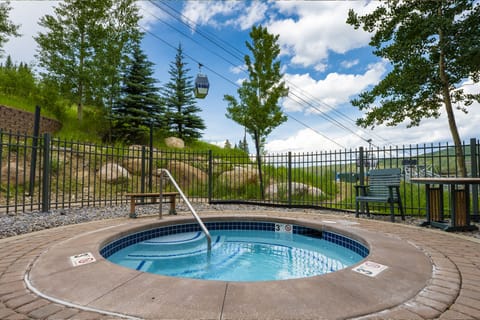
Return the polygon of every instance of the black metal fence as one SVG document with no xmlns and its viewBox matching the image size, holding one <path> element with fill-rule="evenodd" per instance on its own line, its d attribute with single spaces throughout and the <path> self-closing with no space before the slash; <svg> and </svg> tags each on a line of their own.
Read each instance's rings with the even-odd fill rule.
<svg viewBox="0 0 480 320">
<path fill-rule="evenodd" d="M 410 182 L 410 177 L 447 176 L 460 176 L 454 146 L 447 144 L 429 144 L 382 148 L 364 148 L 306 153 L 271 154 L 263 156 L 261 172 L 254 158 L 247 156 L 220 156 L 210 152 L 166 151 L 144 146 L 116 146 L 98 145 L 54 139 L 48 134 L 38 138 L 0 131 L 0 213 L 13 214 L 79 206 L 114 206 L 128 203 L 126 192 L 159 192 L 160 182 L 160 168 L 168 169 L 184 192 L 192 202 L 225 203 L 247 203 L 277 206 L 324 208 L 350 211 L 355 209 L 355 185 L 367 179 L 369 170 L 376 168 L 401 168 L 403 173 L 401 188 L 402 201 L 407 215 L 421 216 L 425 214 L 426 199 L 424 187 Z M 478 140 L 470 139 L 469 143 L 463 146 L 468 175 L 478 177 L 480 150 Z M 478 217 L 478 187 L 472 186 L 471 208 L 473 216 Z M 388 207 L 380 203 L 372 209 L 379 213 L 387 213 Z M 449 208 L 449 193 L 445 191 L 445 208 Z"/>
</svg>

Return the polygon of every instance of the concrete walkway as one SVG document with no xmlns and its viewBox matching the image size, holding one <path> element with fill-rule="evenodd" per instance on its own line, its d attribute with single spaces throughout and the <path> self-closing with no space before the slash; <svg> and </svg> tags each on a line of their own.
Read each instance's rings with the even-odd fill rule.
<svg viewBox="0 0 480 320">
<path fill-rule="evenodd" d="M 441 231 L 364 219 L 356 219 L 329 213 L 325 211 L 300 212 L 288 212 L 264 211 L 257 214 L 317 221 L 338 220 L 359 222 L 355 227 L 359 232 L 374 233 L 407 243 L 421 252 L 430 260 L 433 267 L 428 280 L 418 292 L 396 306 L 359 317 L 364 319 L 480 319 L 480 242 L 470 238 L 459 236 Z M 116 317 L 78 308 L 73 304 L 65 304 L 60 300 L 45 299 L 28 289 L 25 279 L 37 261 L 60 244 L 79 238 L 90 232 L 105 228 L 113 228 L 133 221 L 126 218 L 121 219 L 98 221 L 37 232 L 30 234 L 0 240 L 0 319 L 111 319 Z M 315 318 L 308 309 L 296 313 L 295 319 Z M 349 300 L 337 301 L 336 308 L 348 308 Z M 191 318 L 196 313 L 193 305 L 191 310 L 185 310 L 185 318 Z M 200 216 L 219 215 L 218 211 L 214 213 L 202 212 Z M 235 318 L 221 313 L 216 319 Z M 294 299 L 297 307 L 301 310 L 300 299 Z M 236 318 L 255 318 L 250 315 Z M 389 254 L 396 254 L 393 247 Z M 116 301 L 120 305 L 127 301 Z M 327 319 L 328 315 L 317 317 Z M 359 297 L 350 297 L 352 301 Z M 289 320 L 294 317 L 284 317 Z"/>
</svg>

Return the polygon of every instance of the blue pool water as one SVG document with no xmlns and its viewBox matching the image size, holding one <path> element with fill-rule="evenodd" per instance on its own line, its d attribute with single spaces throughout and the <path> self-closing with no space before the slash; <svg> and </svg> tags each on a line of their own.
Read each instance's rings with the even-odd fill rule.
<svg viewBox="0 0 480 320">
<path fill-rule="evenodd" d="M 212 248 L 209 254 L 205 235 L 198 230 L 177 233 L 167 232 L 158 232 L 162 235 L 145 236 L 133 237 L 139 241 L 126 239 L 126 243 L 135 243 L 128 246 L 120 240 L 102 249 L 102 254 L 112 262 L 140 271 L 169 276 L 200 279 L 234 281 L 258 281 L 290 279 L 314 276 L 336 271 L 358 262 L 368 254 L 368 249 L 359 243 L 346 237 L 329 232 L 309 232 L 297 233 L 303 227 L 291 226 L 286 228 L 291 232 L 275 232 L 275 223 L 272 230 L 237 230 L 231 228 L 211 230 Z"/>
</svg>

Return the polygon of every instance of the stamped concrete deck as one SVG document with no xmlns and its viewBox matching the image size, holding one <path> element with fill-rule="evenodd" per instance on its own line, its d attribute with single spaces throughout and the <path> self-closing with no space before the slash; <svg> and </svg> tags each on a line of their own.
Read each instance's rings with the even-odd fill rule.
<svg viewBox="0 0 480 320">
<path fill-rule="evenodd" d="M 373 279 L 348 269 L 318 277 L 294 280 L 252 283 L 190 280 L 165 277 L 138 272 L 114 265 L 100 257 L 97 250 L 105 240 L 134 227 L 139 228 L 159 221 L 155 218 L 105 220 L 58 228 L 0 240 L 0 319 L 106 319 L 119 318 L 180 319 L 335 319 L 352 318 L 375 319 L 480 319 L 480 241 L 441 231 L 364 219 L 348 218 L 323 211 L 295 212 L 262 211 L 250 213 L 248 217 L 275 216 L 310 225 L 336 226 L 353 236 L 363 238 L 371 247 L 371 254 L 367 259 L 390 267 Z M 76 267 L 71 266 L 69 256 L 89 251 L 95 255 L 96 262 Z M 180 215 L 164 217 L 161 223 L 168 223 L 173 219 L 188 219 Z M 244 212 L 221 212 L 222 216 L 229 215 L 234 217 L 245 216 Z M 207 219 L 219 215 L 219 211 L 200 213 Z"/>
</svg>

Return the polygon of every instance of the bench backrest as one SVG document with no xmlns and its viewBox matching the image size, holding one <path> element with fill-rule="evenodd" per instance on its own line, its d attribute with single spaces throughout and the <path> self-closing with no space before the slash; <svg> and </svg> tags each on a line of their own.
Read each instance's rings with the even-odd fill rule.
<svg viewBox="0 0 480 320">
<path fill-rule="evenodd" d="M 382 197 L 389 198 L 389 190 L 388 186 L 394 186 L 399 187 L 401 179 L 401 169 L 397 168 L 393 168 L 391 169 L 383 169 L 371 170 L 369 173 L 369 184 L 368 195 L 376 197 Z M 393 197 L 396 201 L 397 196 L 396 192 L 393 192 Z"/>
</svg>

